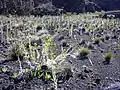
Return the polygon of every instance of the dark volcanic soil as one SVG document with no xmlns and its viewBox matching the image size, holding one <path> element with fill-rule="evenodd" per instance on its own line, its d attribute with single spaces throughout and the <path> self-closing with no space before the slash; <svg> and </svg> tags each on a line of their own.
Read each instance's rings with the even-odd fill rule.
<svg viewBox="0 0 120 90">
<path fill-rule="evenodd" d="M 91 52 L 87 58 L 83 60 L 78 58 L 74 58 L 71 56 L 70 55 L 67 59 L 68 64 L 69 63 L 73 70 L 74 71 L 71 77 L 69 78 L 64 78 L 64 80 L 62 83 L 58 84 L 58 90 L 120 90 L 120 30 L 116 29 L 117 30 L 109 31 L 100 31 L 88 32 L 86 31 L 81 33 L 81 35 L 79 35 L 80 33 L 73 33 L 75 37 L 76 34 L 76 39 L 78 39 L 79 45 L 79 46 L 91 48 Z M 10 46 L 3 42 L 3 43 L 4 44 L 0 43 L 1 57 L 0 55 L 0 90 L 55 90 L 53 89 L 51 81 L 45 81 L 36 77 L 32 77 L 28 74 L 21 75 L 23 76 L 19 78 L 17 80 L 12 77 L 13 76 L 13 72 L 18 71 L 19 71 L 19 62 L 15 60 L 9 59 L 6 60 L 7 57 L 2 57 L 2 53 L 6 53 Z M 105 55 L 108 51 L 112 51 L 113 57 L 110 61 L 110 63 L 109 64 L 105 64 Z M 74 38 L 71 38 L 67 36 L 64 36 L 67 38 L 65 38 L 69 44 L 74 42 L 75 41 Z M 102 38 L 99 43 L 95 43 L 94 40 L 92 40 L 93 37 Z M 22 65 L 23 69 L 28 68 L 29 70 L 29 66 L 25 63 L 27 62 L 22 61 Z M 89 62 L 89 58 L 92 61 L 93 65 Z M 92 47 L 89 46 L 88 43 L 91 43 Z M 69 77 L 69 75 L 66 75 L 66 77 Z M 68 42 L 71 41 L 73 42 Z M 5 46 L 6 44 L 6 48 Z"/>
</svg>

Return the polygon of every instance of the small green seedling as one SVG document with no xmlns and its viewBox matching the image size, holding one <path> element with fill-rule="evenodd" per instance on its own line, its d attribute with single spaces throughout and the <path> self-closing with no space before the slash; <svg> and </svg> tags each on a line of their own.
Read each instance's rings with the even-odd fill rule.
<svg viewBox="0 0 120 90">
<path fill-rule="evenodd" d="M 7 73 L 8 69 L 7 67 L 3 67 L 2 66 L 1 71 L 5 73 L 6 71 Z"/>
<path fill-rule="evenodd" d="M 20 75 L 19 72 L 14 72 L 12 77 L 15 78 L 16 78 Z"/>
<path fill-rule="evenodd" d="M 110 64 L 110 60 L 111 60 L 113 56 L 111 52 L 108 52 L 105 57 L 105 61 L 103 61 L 104 64 L 107 65 L 105 64 Z"/>
<path fill-rule="evenodd" d="M 51 75 L 48 73 L 46 73 L 45 78 L 46 79 L 48 80 L 51 79 Z"/>
</svg>

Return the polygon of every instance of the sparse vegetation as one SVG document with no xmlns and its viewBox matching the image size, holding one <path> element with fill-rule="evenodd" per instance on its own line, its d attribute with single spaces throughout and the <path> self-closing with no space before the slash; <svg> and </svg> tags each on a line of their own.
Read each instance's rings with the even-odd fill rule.
<svg viewBox="0 0 120 90">
<path fill-rule="evenodd" d="M 111 52 L 110 52 L 106 54 L 105 59 L 106 60 L 111 60 L 113 55 L 112 54 Z"/>
<path fill-rule="evenodd" d="M 80 56 L 82 57 L 86 57 L 90 52 L 90 50 L 86 48 L 82 48 L 81 50 L 80 48 Z"/>
<path fill-rule="evenodd" d="M 101 40 L 100 41 L 100 37 L 99 39 L 98 37 L 94 39 L 94 44 L 95 44 L 99 45 Z"/>
<path fill-rule="evenodd" d="M 94 66 L 99 64 L 95 62 L 102 62 L 98 59 L 102 59 L 102 55 L 104 52 L 101 54 L 99 51 L 102 50 L 106 51 L 106 49 L 105 48 L 114 50 L 113 45 L 114 47 L 114 43 L 119 43 L 120 42 L 114 41 L 108 41 L 111 39 L 107 39 L 105 43 L 103 39 L 109 34 L 109 37 L 111 37 L 111 30 L 115 29 L 119 29 L 120 25 L 120 21 L 117 19 L 108 19 L 98 18 L 94 17 L 99 15 L 96 13 L 93 14 L 91 13 L 88 13 L 84 14 L 63 14 L 59 16 L 46 16 L 40 17 L 28 16 L 30 17 L 25 16 L 21 17 L 15 16 L 4 17 L 6 16 L 0 16 L 1 21 L 0 24 L 1 29 L 2 33 L 2 38 L 0 35 L 0 38 L 2 42 L 0 49 L 1 49 L 0 57 L 5 57 L 5 60 L 0 60 L 0 75 L 2 74 L 1 73 L 9 76 L 9 74 L 12 80 L 13 78 L 13 83 L 19 82 L 21 85 L 23 80 L 27 84 L 37 79 L 38 80 L 42 80 L 42 84 L 43 83 L 46 84 L 46 83 L 51 85 L 50 88 L 53 88 L 57 90 L 61 84 L 67 83 L 77 79 L 80 81 L 78 77 L 74 76 L 75 75 L 81 72 L 79 71 L 81 70 L 77 71 L 76 67 L 81 69 L 82 65 L 88 65 L 88 69 L 89 67 L 89 61 L 92 66 L 92 68 L 96 67 L 97 68 L 98 67 Z M 92 75 L 96 75 L 94 71 L 94 69 L 92 73 L 88 71 L 84 72 L 83 75 L 84 80 L 86 80 L 86 78 L 89 78 L 89 82 L 92 86 L 92 79 L 93 81 Z M 111 60 L 113 55 L 111 53 L 107 53 L 105 56 L 105 62 L 110 63 L 110 59 Z M 3 68 L 1 69 L 2 65 L 8 65 L 7 71 Z M 105 33 L 104 38 L 102 37 L 103 33 L 99 33 L 99 29 L 104 31 L 101 31 Z M 100 43 L 101 39 L 103 41 L 100 46 Z M 4 48 L 8 50 L 4 51 Z M 76 52 L 78 57 L 77 59 L 76 54 Z M 101 37 L 97 37 L 101 35 Z M 109 43 L 111 42 L 115 42 L 113 43 Z M 99 45 L 95 45 L 95 44 L 99 44 Z M 6 61 L 6 57 L 8 57 L 7 59 Z M 83 89 L 79 89 L 77 90 L 81 90 Z M 89 84 L 84 84 L 87 85 Z"/>
<path fill-rule="evenodd" d="M 108 52 L 105 56 L 105 61 L 102 63 L 106 64 L 110 64 L 110 62 L 113 57 L 113 56 L 112 52 Z"/>
</svg>

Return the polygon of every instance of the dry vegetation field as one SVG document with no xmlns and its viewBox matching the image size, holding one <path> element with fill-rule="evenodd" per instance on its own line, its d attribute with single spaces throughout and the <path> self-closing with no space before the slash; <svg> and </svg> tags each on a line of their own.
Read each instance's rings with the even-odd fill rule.
<svg viewBox="0 0 120 90">
<path fill-rule="evenodd" d="M 90 13 L 86 14 L 81 14 L 77 15 L 68 13 L 69 14 L 65 14 L 58 16 L 42 16 L 44 17 L 24 16 L 20 17 L 16 16 L 0 16 L 0 90 L 120 90 L 120 31 L 120 20 L 116 18 L 100 18 L 98 14 L 94 14 Z"/>
</svg>

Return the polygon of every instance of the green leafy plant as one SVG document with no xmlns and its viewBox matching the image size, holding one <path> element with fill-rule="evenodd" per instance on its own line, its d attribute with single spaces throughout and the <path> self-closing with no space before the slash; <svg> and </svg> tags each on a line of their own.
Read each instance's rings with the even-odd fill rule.
<svg viewBox="0 0 120 90">
<path fill-rule="evenodd" d="M 45 79 L 48 79 L 46 80 L 51 79 L 51 75 L 48 73 L 45 74 Z"/>
<path fill-rule="evenodd" d="M 0 70 L 3 72 L 7 72 L 8 70 L 8 68 L 6 67 L 0 67 Z"/>
<path fill-rule="evenodd" d="M 53 76 L 52 75 L 52 71 L 49 71 L 51 70 L 47 67 L 49 66 L 43 65 L 39 65 L 36 69 L 32 70 L 31 71 L 30 75 L 34 76 L 32 77 L 37 77 L 41 79 L 46 81 L 49 80 L 52 82 Z"/>
<path fill-rule="evenodd" d="M 12 77 L 15 79 L 21 74 L 18 72 L 14 72 Z"/>
</svg>

